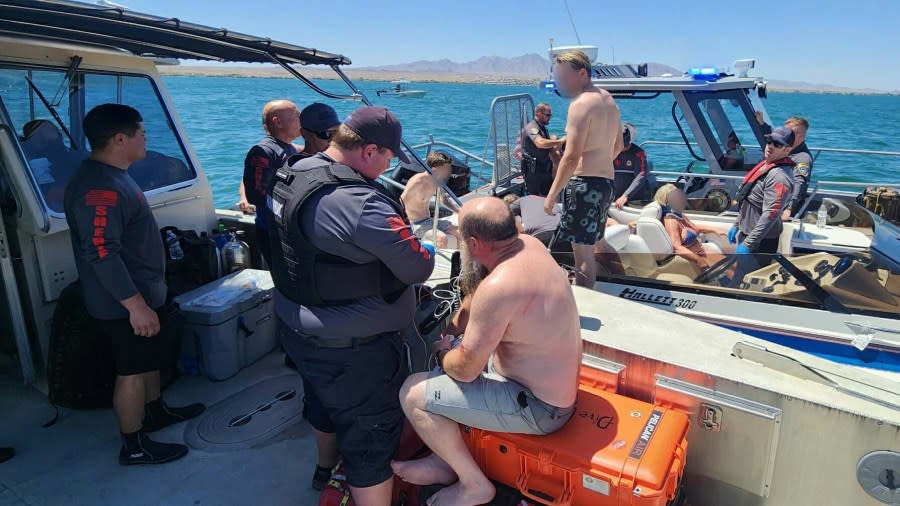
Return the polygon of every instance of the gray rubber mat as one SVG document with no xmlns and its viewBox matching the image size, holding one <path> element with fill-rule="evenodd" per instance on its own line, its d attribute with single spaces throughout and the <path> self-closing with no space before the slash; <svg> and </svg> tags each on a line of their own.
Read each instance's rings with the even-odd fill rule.
<svg viewBox="0 0 900 506">
<path fill-rule="evenodd" d="M 185 441 L 193 448 L 205 451 L 229 451 L 243 449 L 258 445 L 275 437 L 283 431 L 302 420 L 303 388 L 299 375 L 285 375 L 266 380 L 251 386 L 209 407 L 203 415 L 191 421 L 185 429 Z"/>
</svg>

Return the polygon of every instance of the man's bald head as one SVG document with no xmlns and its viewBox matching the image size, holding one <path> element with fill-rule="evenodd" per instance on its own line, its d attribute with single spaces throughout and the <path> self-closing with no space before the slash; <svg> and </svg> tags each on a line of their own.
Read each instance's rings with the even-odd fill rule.
<svg viewBox="0 0 900 506">
<path fill-rule="evenodd" d="M 516 237 L 518 233 L 515 218 L 508 205 L 501 199 L 494 197 L 485 197 L 472 200 L 463 205 L 459 214 L 460 233 L 463 239 L 474 238 L 484 242 L 496 242 L 505 241 Z"/>
<path fill-rule="evenodd" d="M 290 142 L 300 136 L 300 131 L 299 110 L 295 104 L 288 100 L 280 99 L 271 101 L 265 104 L 262 113 L 262 121 L 264 129 L 268 134 L 284 142 Z"/>
<path fill-rule="evenodd" d="M 264 128 L 268 130 L 271 125 L 274 118 L 278 115 L 287 111 L 295 110 L 299 112 L 296 105 L 292 101 L 284 99 L 279 99 L 277 100 L 273 100 L 266 103 L 263 108 L 262 115 L 262 121 Z"/>
</svg>

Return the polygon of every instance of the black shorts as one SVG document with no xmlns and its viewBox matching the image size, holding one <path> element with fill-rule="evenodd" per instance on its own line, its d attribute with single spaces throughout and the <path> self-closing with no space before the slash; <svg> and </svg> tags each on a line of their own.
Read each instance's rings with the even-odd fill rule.
<svg viewBox="0 0 900 506">
<path fill-rule="evenodd" d="M 308 339 L 280 325 L 283 346 L 288 354 L 295 362 L 304 384 L 305 410 L 309 423 L 319 431 L 337 434 L 338 448 L 350 486 L 362 488 L 378 485 L 394 475 L 390 463 L 398 449 L 404 418 L 399 399 L 399 390 L 408 375 L 408 368 L 403 356 L 399 333 L 389 333 L 371 342 L 351 348 L 334 349 L 318 347 Z"/>
<path fill-rule="evenodd" d="M 115 361 L 116 374 L 120 376 L 127 376 L 156 371 L 160 370 L 167 358 L 171 356 L 174 343 L 173 328 L 166 320 L 166 311 L 157 308 L 156 312 L 160 322 L 160 332 L 156 335 L 149 338 L 135 335 L 129 319 L 107 320 L 97 320 L 100 330 L 109 338 Z"/>
<path fill-rule="evenodd" d="M 615 187 L 613 180 L 601 177 L 595 177 L 575 176 L 569 181 L 564 190 L 563 214 L 556 232 L 556 240 L 584 245 L 593 245 L 604 236 L 609 207 L 613 203 Z"/>
</svg>

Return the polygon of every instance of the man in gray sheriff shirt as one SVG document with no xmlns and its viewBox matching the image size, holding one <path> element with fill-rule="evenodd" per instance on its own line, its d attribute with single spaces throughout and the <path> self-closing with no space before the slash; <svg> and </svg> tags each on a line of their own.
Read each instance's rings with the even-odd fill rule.
<svg viewBox="0 0 900 506">
<path fill-rule="evenodd" d="M 64 206 L 87 312 L 99 322 L 98 326 L 111 340 L 117 374 L 114 395 L 114 408 L 119 421 L 123 444 L 118 458 L 121 465 L 165 463 L 183 457 L 189 451 L 185 445 L 159 443 L 150 439 L 146 434 L 199 415 L 204 409 L 202 403 L 180 408 L 168 407 L 160 396 L 160 368 L 172 343 L 162 310 L 166 297 L 164 249 L 159 229 L 144 194 L 127 172 L 131 164 L 144 158 L 146 153 L 146 140 L 140 114 L 134 108 L 117 104 L 104 104 L 94 108 L 84 117 L 84 131 L 93 151 L 90 157 L 82 163 L 67 187 Z"/>
<path fill-rule="evenodd" d="M 307 416 L 316 433 L 319 452 L 313 487 L 319 487 L 328 470 L 341 458 L 355 503 L 375 506 L 390 505 L 393 474 L 390 463 L 398 447 L 404 417 L 399 402 L 399 389 L 408 373 L 398 331 L 412 324 L 417 304 L 413 284 L 427 281 L 434 267 L 434 248 L 420 242 L 413 234 L 399 204 L 373 181 L 388 168 L 393 157 L 407 161 L 400 148 L 401 128 L 395 116 L 384 108 L 364 107 L 353 112 L 337 130 L 327 150 L 276 172 L 270 194 L 270 224 L 276 313 L 287 328 L 282 333 L 282 342 L 304 380 Z"/>
<path fill-rule="evenodd" d="M 736 244 L 736 253 L 740 255 L 737 274 L 733 278 L 734 284 L 739 284 L 743 274 L 768 263 L 771 255 L 777 253 L 780 235 L 783 229 L 781 213 L 792 197 L 794 161 L 789 157 L 795 138 L 791 128 L 779 127 L 766 136 L 765 158 L 746 175 L 737 192 L 736 199 L 740 206 L 738 219 L 728 234 L 729 242 Z M 753 254 L 766 254 L 764 257 L 754 258 Z"/>
</svg>

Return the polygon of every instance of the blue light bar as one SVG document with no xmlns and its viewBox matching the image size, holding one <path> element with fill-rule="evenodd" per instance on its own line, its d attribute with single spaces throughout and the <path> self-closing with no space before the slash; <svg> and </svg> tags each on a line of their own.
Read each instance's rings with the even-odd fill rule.
<svg viewBox="0 0 900 506">
<path fill-rule="evenodd" d="M 544 80 L 546 81 L 541 81 L 539 85 L 539 89 L 540 89 L 546 93 L 551 94 L 555 93 L 557 89 L 555 81 L 551 80 Z"/>
<path fill-rule="evenodd" d="M 689 69 L 688 73 L 692 78 L 696 80 L 709 81 L 713 81 L 717 80 L 719 76 L 719 72 L 716 67 L 708 66 L 702 67 L 694 67 Z"/>
</svg>

